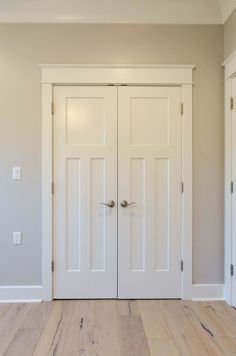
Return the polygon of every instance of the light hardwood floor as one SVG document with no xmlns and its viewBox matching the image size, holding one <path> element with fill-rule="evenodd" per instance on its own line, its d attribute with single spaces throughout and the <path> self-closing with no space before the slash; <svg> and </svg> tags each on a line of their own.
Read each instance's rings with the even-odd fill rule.
<svg viewBox="0 0 236 356">
<path fill-rule="evenodd" d="M 230 307 L 223 302 L 199 302 L 164 300 L 119 301 L 115 300 L 75 300 L 73 301 L 58 301 L 30 304 L 0 304 L 0 355 L 9 356 L 60 356 L 89 355 L 98 356 L 123 356 L 184 355 L 189 356 L 194 355 L 199 356 L 212 355 L 236 355 L 236 310 Z"/>
</svg>

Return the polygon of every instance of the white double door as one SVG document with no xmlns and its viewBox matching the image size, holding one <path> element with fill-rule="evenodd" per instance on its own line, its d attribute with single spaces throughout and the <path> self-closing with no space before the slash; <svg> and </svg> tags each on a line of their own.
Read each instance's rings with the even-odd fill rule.
<svg viewBox="0 0 236 356">
<path fill-rule="evenodd" d="M 54 129 L 54 178 L 55 182 L 54 207 L 54 298 L 181 298 L 181 257 L 182 253 L 181 228 L 181 89 L 177 87 L 91 86 L 59 86 L 54 89 L 55 112 Z"/>
</svg>

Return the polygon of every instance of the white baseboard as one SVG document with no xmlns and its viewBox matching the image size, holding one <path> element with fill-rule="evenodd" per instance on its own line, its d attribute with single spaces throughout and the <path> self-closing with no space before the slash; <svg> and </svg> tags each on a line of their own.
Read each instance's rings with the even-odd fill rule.
<svg viewBox="0 0 236 356">
<path fill-rule="evenodd" d="M 0 286 L 0 303 L 6 303 L 25 302 L 41 302 L 42 300 L 42 286 L 37 286 L 33 285 L 35 286 Z"/>
<path fill-rule="evenodd" d="M 43 299 L 43 289 L 40 285 L 38 286 L 0 286 L 0 303 L 28 302 L 41 302 Z M 196 301 L 217 300 L 224 300 L 224 284 L 192 284 L 192 300 Z"/>
<path fill-rule="evenodd" d="M 193 284 L 192 287 L 192 300 L 197 301 L 217 300 L 224 300 L 224 285 L 222 284 Z"/>
</svg>

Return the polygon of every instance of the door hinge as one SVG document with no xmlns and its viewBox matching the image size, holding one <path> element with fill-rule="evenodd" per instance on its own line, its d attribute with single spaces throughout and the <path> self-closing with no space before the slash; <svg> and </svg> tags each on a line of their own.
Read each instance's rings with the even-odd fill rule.
<svg viewBox="0 0 236 356">
<path fill-rule="evenodd" d="M 181 182 L 181 192 L 183 195 L 184 191 L 184 182 Z"/>
<path fill-rule="evenodd" d="M 184 266 L 183 260 L 181 260 L 181 272 L 183 272 Z"/>
<path fill-rule="evenodd" d="M 233 194 L 234 190 L 234 184 L 231 180 L 230 191 L 231 189 L 231 194 Z"/>
<path fill-rule="evenodd" d="M 184 111 L 184 105 L 185 104 L 181 103 L 181 115 L 183 115 Z"/>
<path fill-rule="evenodd" d="M 52 261 L 51 264 L 51 271 L 54 272 L 54 261 Z"/>
<path fill-rule="evenodd" d="M 232 96 L 230 99 L 230 109 L 233 110 L 234 108 L 234 99 Z"/>
<path fill-rule="evenodd" d="M 55 106 L 53 101 L 51 104 L 51 114 L 53 117 L 55 110 Z"/>
<path fill-rule="evenodd" d="M 54 194 L 55 190 L 55 185 L 53 181 L 51 184 L 51 190 L 52 196 Z"/>
<path fill-rule="evenodd" d="M 232 263 L 230 266 L 230 275 L 233 276 L 234 276 L 234 266 Z"/>
</svg>

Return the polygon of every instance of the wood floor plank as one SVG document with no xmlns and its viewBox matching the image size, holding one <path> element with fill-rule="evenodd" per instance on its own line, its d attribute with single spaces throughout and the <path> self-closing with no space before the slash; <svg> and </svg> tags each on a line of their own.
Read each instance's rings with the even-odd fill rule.
<svg viewBox="0 0 236 356">
<path fill-rule="evenodd" d="M 64 345 L 60 345 L 58 349 L 58 355 L 91 355 L 92 345 L 94 336 L 93 331 L 94 318 L 93 311 L 91 307 L 91 302 L 88 300 L 83 300 L 79 301 L 74 301 L 74 307 L 73 314 L 66 339 Z"/>
<path fill-rule="evenodd" d="M 4 354 L 4 356 L 32 356 L 35 347 L 41 334 L 39 329 L 19 329 L 14 337 L 13 341 L 9 346 Z"/>
<path fill-rule="evenodd" d="M 126 313 L 124 316 L 124 309 L 119 309 L 119 330 L 120 338 L 121 356 L 151 356 L 151 353 L 148 344 L 141 317 L 139 314 L 140 312 L 137 301 L 126 301 Z M 117 302 L 120 303 L 121 301 Z"/>
<path fill-rule="evenodd" d="M 171 334 L 168 328 L 166 321 L 160 308 L 160 304 L 152 300 L 140 300 L 138 302 L 140 313 L 144 328 L 145 333 L 148 340 L 148 344 L 152 355 L 180 355 L 180 351 L 179 351 L 177 346 L 173 339 Z"/>
<path fill-rule="evenodd" d="M 201 329 L 202 336 L 202 340 L 205 345 L 208 349 L 211 348 L 211 354 L 218 355 L 231 355 L 236 354 L 236 337 L 231 337 L 226 326 L 216 318 L 214 316 L 211 311 L 211 314 L 208 313 L 207 308 L 208 303 L 201 303 L 187 302 L 188 312 L 191 310 L 192 314 L 192 320 L 196 319 L 195 320 L 195 324 L 196 328 Z"/>
<path fill-rule="evenodd" d="M 236 308 L 233 307 L 224 302 L 222 302 L 222 304 L 225 310 L 231 315 L 235 318 L 236 318 Z"/>
<path fill-rule="evenodd" d="M 186 315 L 189 319 L 191 323 L 198 335 L 208 352 L 209 355 L 220 356 L 222 356 L 222 352 L 220 348 L 218 346 L 215 340 L 210 331 L 207 327 L 199 317 L 191 308 L 191 304 L 188 303 L 190 302 L 184 302 L 184 311 Z"/>
<path fill-rule="evenodd" d="M 169 331 L 167 326 L 166 321 L 160 308 L 160 304 L 159 303 L 152 300 L 140 300 L 138 302 L 140 313 L 144 327 L 145 332 L 148 339 L 163 339 L 167 340 L 172 338 L 170 331 Z"/>
<path fill-rule="evenodd" d="M 230 329 L 234 336 L 235 338 L 236 336 L 236 310 L 232 307 L 223 302 L 212 302 L 211 304 L 210 302 L 208 308 L 212 308 L 217 314 L 221 321 Z"/>
<path fill-rule="evenodd" d="M 158 339 L 149 339 L 148 342 L 150 350 L 152 356 L 181 356 L 181 354 L 177 347 L 176 343 L 171 339 L 172 340 Z"/>
<path fill-rule="evenodd" d="M 62 312 L 61 318 L 57 328 L 52 342 L 48 353 L 48 356 L 60 355 L 61 354 L 65 344 L 68 334 L 74 310 L 75 304 L 74 306 L 74 301 L 64 301 L 64 308 Z"/>
<path fill-rule="evenodd" d="M 37 356 L 48 355 L 52 347 L 52 345 L 55 345 L 55 341 L 56 335 L 58 338 L 58 331 L 62 322 L 63 316 L 68 305 L 67 302 L 61 301 L 55 301 L 49 319 L 45 327 L 37 345 L 34 351 L 33 356 Z"/>
<path fill-rule="evenodd" d="M 0 322 L 0 355 L 3 355 L 6 351 L 14 338 L 24 319 L 26 317 L 30 310 L 32 306 L 32 304 L 25 304 L 21 303 L 23 304 L 13 304 L 8 311 L 3 317 Z"/>
<path fill-rule="evenodd" d="M 0 304 L 0 323 L 1 321 L 1 320 L 11 307 L 13 305 L 9 303 L 7 304 L 3 303 L 5 304 Z"/>
<path fill-rule="evenodd" d="M 32 356 L 34 350 L 40 337 L 49 317 L 49 315 L 52 309 L 53 303 L 46 302 L 44 303 L 36 303 L 31 306 L 31 309 L 23 321 L 13 339 L 11 343 L 4 354 L 4 356 L 16 356 L 14 355 L 23 356 Z"/>
<path fill-rule="evenodd" d="M 219 323 L 217 319 L 213 318 L 211 314 L 210 316 L 209 314 L 205 308 L 206 304 L 203 303 L 205 302 L 188 302 L 187 304 L 199 319 L 207 331 L 208 329 L 209 334 L 215 335 L 213 336 L 216 337 L 224 337 L 227 332 L 226 328 L 220 323 Z"/>
<path fill-rule="evenodd" d="M 216 342 L 221 350 L 222 350 L 223 354 L 236 355 L 236 319 L 232 314 L 227 311 L 226 310 L 220 302 L 214 302 L 208 303 L 210 302 L 204 304 L 204 306 L 207 311 L 208 314 L 211 315 L 212 319 L 221 327 L 223 332 L 224 332 L 224 336 L 216 339 Z"/>
<path fill-rule="evenodd" d="M 203 304 L 203 307 L 206 312 L 212 319 L 218 327 L 222 332 L 225 337 L 230 338 L 234 338 L 236 335 L 236 330 L 234 330 L 236 325 L 233 321 L 232 319 L 229 319 L 227 314 L 225 313 L 221 314 L 220 306 L 215 306 L 214 308 L 212 303 L 207 302 Z"/>
<path fill-rule="evenodd" d="M 140 315 L 139 307 L 138 306 L 138 302 L 135 300 L 118 300 L 118 313 L 120 316 L 139 315 Z"/>
<path fill-rule="evenodd" d="M 169 331 L 179 350 L 182 355 L 191 356 L 189 355 L 203 356 L 207 356 L 208 353 L 204 345 L 201 341 L 198 335 L 188 319 L 184 313 L 183 309 L 183 305 L 181 301 L 170 301 L 156 301 L 156 303 L 160 303 L 160 306 L 167 324 Z"/>
<path fill-rule="evenodd" d="M 27 315 L 23 321 L 21 325 L 21 329 L 44 329 L 45 326 L 48 320 L 50 314 L 52 310 L 55 303 L 56 302 L 42 302 L 40 303 L 36 303 L 32 304 L 30 312 Z"/>
<path fill-rule="evenodd" d="M 222 302 L 210 302 L 212 303 L 207 303 L 206 308 L 209 314 L 211 315 L 218 320 L 218 323 L 223 324 L 228 332 L 224 335 L 228 336 L 226 337 L 236 338 L 236 313 L 234 316 L 230 313 L 224 307 Z"/>
<path fill-rule="evenodd" d="M 94 340 L 92 344 L 92 355 L 110 356 L 111 350 L 112 350 L 114 356 L 120 356 L 121 354 L 120 350 L 119 329 L 118 316 L 117 301 L 113 300 L 101 300 L 99 301 L 94 301 L 95 307 L 95 315 L 93 328 Z"/>
</svg>

